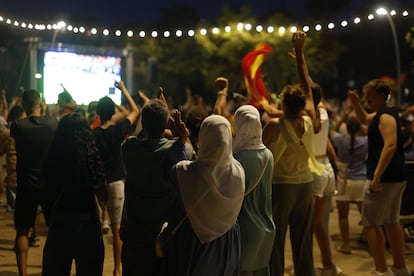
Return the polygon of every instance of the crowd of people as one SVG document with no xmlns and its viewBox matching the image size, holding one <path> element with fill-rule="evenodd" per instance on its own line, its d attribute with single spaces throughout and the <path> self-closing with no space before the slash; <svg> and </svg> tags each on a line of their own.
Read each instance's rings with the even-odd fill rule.
<svg viewBox="0 0 414 276">
<path fill-rule="evenodd" d="M 13 208 L 16 232 L 15 249 L 19 275 L 26 276 L 31 232 L 36 232 L 36 221 L 40 205 L 49 229 L 43 252 L 42 275 L 70 275 L 72 260 L 76 265 L 76 275 L 102 275 L 104 259 L 103 228 L 107 213 L 113 238 L 113 275 L 204 275 L 283 276 L 285 272 L 285 243 L 288 229 L 291 244 L 294 276 L 332 276 L 344 274 L 332 256 L 328 223 L 334 198 L 338 209 L 342 243 L 336 250 L 344 254 L 351 254 L 348 217 L 350 203 L 357 204 L 373 261 L 372 275 L 411 276 L 410 268 L 406 265 L 404 235 L 399 219 L 403 193 L 406 185 L 403 127 L 398 113 L 387 104 L 391 90 L 384 81 L 377 79 L 368 82 L 363 88 L 365 108 L 357 90 L 350 90 L 342 115 L 334 121 L 323 98 L 322 89 L 310 78 L 304 51 L 306 33 L 298 31 L 292 35 L 293 52 L 289 54 L 296 63 L 298 83 L 282 88 L 280 103 L 269 102 L 266 98 L 255 99 L 260 106 L 250 105 L 248 99 L 240 95 L 229 105 L 228 96 L 228 80 L 222 76 L 215 79 L 218 90 L 215 106 L 209 110 L 200 98 L 194 100 L 188 91 L 186 104 L 179 110 L 171 110 L 161 87 L 157 97 L 151 100 L 141 91 L 139 96 L 143 103 L 141 110 L 121 80 L 118 86 L 126 99 L 127 107 L 117 106 L 108 96 L 90 104 L 87 111 L 77 106 L 66 90 L 58 99 L 59 114 L 49 116 L 38 91 L 28 90 L 10 106 L 0 137 L 0 154 L 6 154 L 6 179 L 9 206 Z M 313 252 L 314 236 L 320 249 L 322 266 L 315 267 Z M 386 261 L 386 241 L 390 246 L 394 263 L 388 265 Z M 344 189 L 338 190 L 339 170 L 344 170 L 343 180 Z"/>
</svg>

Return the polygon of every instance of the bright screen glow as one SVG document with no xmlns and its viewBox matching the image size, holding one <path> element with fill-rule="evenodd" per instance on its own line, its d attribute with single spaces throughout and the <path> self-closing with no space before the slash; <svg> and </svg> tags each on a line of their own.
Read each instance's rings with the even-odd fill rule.
<svg viewBox="0 0 414 276">
<path fill-rule="evenodd" d="M 44 85 L 43 89 L 45 99 L 47 104 L 57 104 L 58 94 L 65 90 L 69 92 L 78 105 L 87 105 L 92 101 L 96 101 L 105 96 L 109 96 L 117 105 L 121 104 L 121 91 L 113 86 L 115 81 L 119 81 L 121 77 L 121 58 L 112 56 L 87 55 L 67 52 L 46 51 L 44 57 L 44 70 L 43 75 Z"/>
</svg>

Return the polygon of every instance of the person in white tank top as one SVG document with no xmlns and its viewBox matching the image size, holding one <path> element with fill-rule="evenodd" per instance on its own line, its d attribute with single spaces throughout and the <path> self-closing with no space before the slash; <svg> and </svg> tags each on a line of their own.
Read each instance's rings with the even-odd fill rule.
<svg viewBox="0 0 414 276">
<path fill-rule="evenodd" d="M 315 107 L 319 116 L 320 124 L 320 129 L 314 136 L 313 143 L 316 160 L 326 166 L 322 174 L 322 175 L 313 174 L 314 208 L 314 234 L 318 243 L 321 255 L 322 267 L 317 267 L 315 270 L 316 275 L 342 275 L 342 270 L 333 263 L 332 256 L 328 224 L 329 226 L 329 215 L 332 204 L 332 198 L 335 194 L 335 175 L 329 159 L 328 154 L 336 160 L 336 156 L 328 137 L 329 131 L 329 117 L 326 107 L 321 101 L 322 95 L 322 91 L 319 85 L 315 83 L 312 83 L 312 90 Z"/>
</svg>

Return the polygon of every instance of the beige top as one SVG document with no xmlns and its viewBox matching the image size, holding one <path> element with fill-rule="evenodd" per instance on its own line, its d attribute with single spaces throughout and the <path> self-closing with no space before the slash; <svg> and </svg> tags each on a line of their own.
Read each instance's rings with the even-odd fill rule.
<svg viewBox="0 0 414 276">
<path fill-rule="evenodd" d="M 275 164 L 274 169 L 273 184 L 278 184 L 282 183 L 287 184 L 301 184 L 313 181 L 312 171 L 313 172 L 320 175 L 324 167 L 324 166 L 317 162 L 314 157 L 313 140 L 314 133 L 311 119 L 307 116 L 303 116 L 304 124 L 304 134 L 299 138 L 294 131 L 289 120 L 283 118 L 279 119 L 280 133 L 276 141 L 270 144 L 270 148 L 275 157 Z"/>
</svg>

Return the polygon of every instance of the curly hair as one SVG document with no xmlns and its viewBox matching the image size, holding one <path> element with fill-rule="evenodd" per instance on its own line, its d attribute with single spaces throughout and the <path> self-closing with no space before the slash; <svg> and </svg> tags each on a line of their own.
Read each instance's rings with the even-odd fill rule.
<svg viewBox="0 0 414 276">
<path fill-rule="evenodd" d="M 90 184 L 94 187 L 104 184 L 106 180 L 102 161 L 99 154 L 94 138 L 93 133 L 86 119 L 80 113 L 70 113 L 61 119 L 58 126 L 45 163 L 45 169 L 54 169 L 48 172 L 58 177 L 65 177 L 65 175 L 72 174 L 72 176 L 78 177 L 81 182 L 85 182 Z"/>
<path fill-rule="evenodd" d="M 295 116 L 299 115 L 301 111 L 305 108 L 306 100 L 305 95 L 302 89 L 299 85 L 288 85 L 283 88 L 282 93 L 283 98 L 282 99 L 282 104 L 286 109 L 285 111 L 287 115 L 291 116 Z"/>
</svg>

